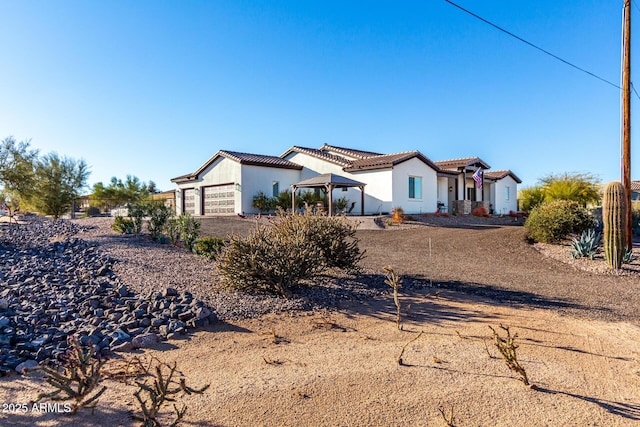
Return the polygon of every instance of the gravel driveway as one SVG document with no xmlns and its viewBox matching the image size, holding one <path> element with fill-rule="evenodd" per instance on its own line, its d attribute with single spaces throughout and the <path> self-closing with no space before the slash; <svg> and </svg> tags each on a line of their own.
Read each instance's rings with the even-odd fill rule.
<svg viewBox="0 0 640 427">
<path fill-rule="evenodd" d="M 288 300 L 261 295 L 249 295 L 232 292 L 221 286 L 214 265 L 205 259 L 166 245 L 157 245 L 138 237 L 115 235 L 108 228 L 111 218 L 78 220 L 81 224 L 97 226 L 83 237 L 100 243 L 112 256 L 120 261 L 114 268 L 134 290 L 144 293 L 169 286 L 190 291 L 216 308 L 221 319 L 253 317 L 272 311 L 308 308 L 314 306 L 330 306 L 338 301 L 359 300 L 372 293 L 388 292 L 382 274 L 382 266 L 391 265 L 404 276 L 405 290 L 444 289 L 456 291 L 464 301 L 465 295 L 482 296 L 506 305 L 542 308 L 593 319 L 630 321 L 640 323 L 637 308 L 640 304 L 640 261 L 634 261 L 634 269 L 621 276 L 583 271 L 544 255 L 525 241 L 525 228 L 484 223 L 466 224 L 460 220 L 440 219 L 439 226 L 425 224 L 407 225 L 389 230 L 361 229 L 357 234 L 367 255 L 363 262 L 364 274 L 357 278 L 339 275 L 321 276 L 324 288 L 304 293 L 300 298 Z M 252 219 L 228 218 L 207 218 L 203 220 L 202 235 L 225 236 L 230 233 L 245 234 L 256 224 Z M 428 252 L 431 239 L 431 258 Z M 571 262 L 567 251 L 567 262 Z"/>
</svg>

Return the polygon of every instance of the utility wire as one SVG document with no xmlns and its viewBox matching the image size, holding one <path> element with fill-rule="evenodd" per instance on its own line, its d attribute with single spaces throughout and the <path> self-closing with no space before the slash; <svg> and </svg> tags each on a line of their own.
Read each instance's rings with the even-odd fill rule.
<svg viewBox="0 0 640 427">
<path fill-rule="evenodd" d="M 443 0 L 455 7 L 472 16 L 520 41 L 570 66 L 589 75 L 610 85 L 620 90 L 622 90 L 620 86 L 595 74 L 572 63 L 540 47 L 522 38 L 499 26 L 466 9 L 450 0 Z M 636 92 L 636 95 L 640 98 Z"/>
</svg>

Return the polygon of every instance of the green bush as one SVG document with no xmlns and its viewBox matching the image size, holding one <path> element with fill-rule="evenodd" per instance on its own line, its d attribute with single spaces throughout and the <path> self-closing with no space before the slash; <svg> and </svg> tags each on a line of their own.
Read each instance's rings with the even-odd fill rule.
<svg viewBox="0 0 640 427">
<path fill-rule="evenodd" d="M 543 203 L 545 198 L 544 189 L 540 186 L 534 186 L 521 189 L 518 196 L 519 209 L 525 212 L 529 212 Z"/>
<path fill-rule="evenodd" d="M 210 259 L 216 260 L 222 252 L 228 243 L 225 239 L 216 237 L 204 237 L 199 239 L 195 243 L 194 248 L 194 252 L 199 255 L 203 256 Z"/>
<path fill-rule="evenodd" d="M 140 202 L 133 204 L 127 204 L 128 214 L 129 218 L 133 221 L 134 231 L 135 234 L 141 234 L 142 228 L 143 220 L 147 213 L 147 209 L 146 203 Z"/>
<path fill-rule="evenodd" d="M 178 224 L 177 218 L 172 218 L 167 221 L 166 227 L 167 237 L 171 245 L 176 245 L 180 238 L 180 230 Z"/>
<path fill-rule="evenodd" d="M 578 234 L 595 226 L 595 220 L 587 209 L 582 207 L 578 202 L 565 200 L 556 200 L 556 201 L 545 203 L 532 210 L 525 224 L 528 231 L 528 237 L 538 242 L 553 243 L 561 241 L 566 238 L 569 234 L 574 233 Z"/>
<path fill-rule="evenodd" d="M 114 222 L 111 227 L 114 231 L 125 234 L 134 234 L 135 226 L 133 219 L 116 216 Z"/>
<path fill-rule="evenodd" d="M 311 278 L 329 267 L 337 267 L 345 269 L 356 269 L 364 254 L 358 247 L 358 241 L 354 236 L 356 227 L 341 217 L 314 216 L 310 212 L 303 215 L 279 212 L 273 223 L 268 226 L 257 225 L 256 229 L 246 237 L 234 236 L 225 250 L 218 259 L 218 270 L 227 283 L 238 290 L 253 291 L 258 290 L 279 293 L 287 297 L 301 280 Z"/>
<path fill-rule="evenodd" d="M 183 243 L 185 248 L 190 251 L 193 251 L 195 242 L 198 238 L 200 226 L 201 224 L 189 214 L 190 213 L 185 212 L 178 217 L 176 223 L 179 232 L 180 238 Z"/>
<path fill-rule="evenodd" d="M 154 241 L 158 241 L 162 240 L 164 232 L 167 226 L 168 221 L 172 215 L 171 210 L 163 204 L 152 204 L 148 207 L 147 211 L 149 218 L 147 225 L 148 232 Z"/>
<path fill-rule="evenodd" d="M 273 199 L 269 197 L 263 192 L 259 191 L 253 198 L 252 202 L 252 206 L 257 209 L 260 213 L 265 212 L 272 211 L 274 203 Z"/>
</svg>

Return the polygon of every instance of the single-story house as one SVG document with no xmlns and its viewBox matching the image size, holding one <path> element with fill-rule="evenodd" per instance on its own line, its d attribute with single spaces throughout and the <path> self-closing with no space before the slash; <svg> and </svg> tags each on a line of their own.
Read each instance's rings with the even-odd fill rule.
<svg viewBox="0 0 640 427">
<path fill-rule="evenodd" d="M 176 213 L 188 212 L 197 216 L 259 213 L 257 209 L 252 207 L 253 198 L 259 191 L 273 197 L 297 184 L 323 174 L 333 174 L 363 184 L 359 186 L 344 186 L 332 190 L 333 198 L 346 197 L 353 206 L 353 213 L 373 214 L 390 211 L 395 207 L 401 207 L 407 213 L 432 213 L 438 210 L 465 213 L 478 206 L 492 207 L 496 214 L 516 210 L 517 184 L 522 181 L 510 170 L 490 172 L 488 164 L 478 158 L 458 159 L 450 161 L 434 162 L 417 150 L 391 154 L 385 154 L 325 144 L 318 149 L 294 146 L 279 156 L 262 155 L 220 150 L 195 171 L 172 179 L 176 186 Z M 482 191 L 472 175 L 479 169 L 483 170 Z"/>
</svg>

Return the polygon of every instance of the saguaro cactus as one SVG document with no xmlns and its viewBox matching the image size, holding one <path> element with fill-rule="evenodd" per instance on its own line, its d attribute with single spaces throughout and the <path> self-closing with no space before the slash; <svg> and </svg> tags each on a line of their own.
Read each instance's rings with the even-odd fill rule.
<svg viewBox="0 0 640 427">
<path fill-rule="evenodd" d="M 609 267 L 617 269 L 621 268 L 623 257 L 625 252 L 626 234 L 626 207 L 625 188 L 620 182 L 612 182 L 607 184 L 604 190 L 602 208 L 602 212 L 604 228 L 604 241 L 605 257 Z"/>
</svg>

